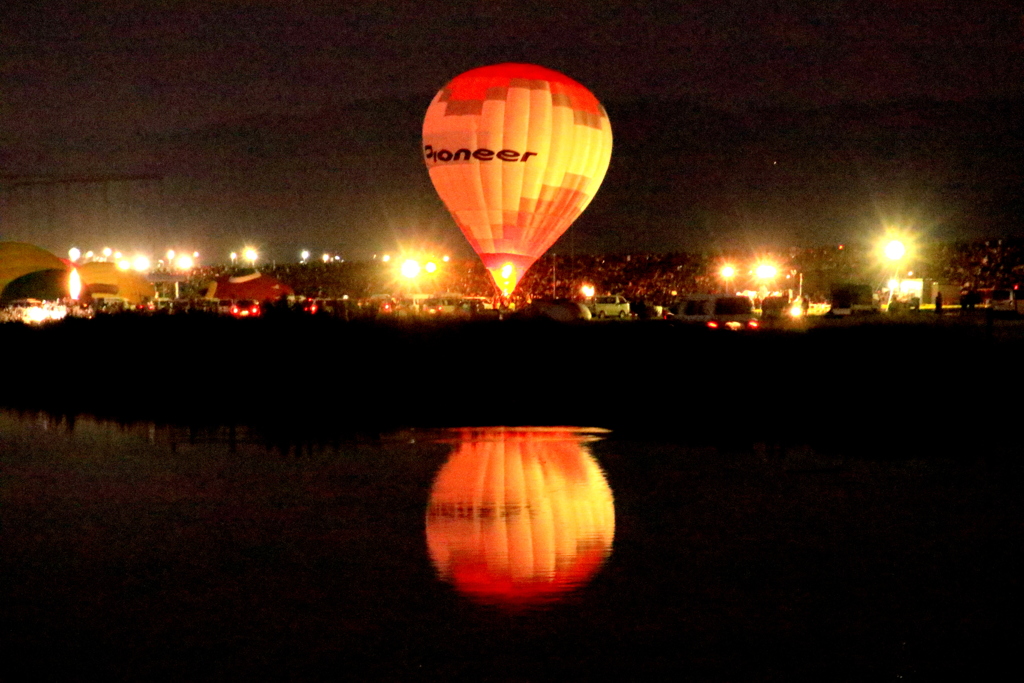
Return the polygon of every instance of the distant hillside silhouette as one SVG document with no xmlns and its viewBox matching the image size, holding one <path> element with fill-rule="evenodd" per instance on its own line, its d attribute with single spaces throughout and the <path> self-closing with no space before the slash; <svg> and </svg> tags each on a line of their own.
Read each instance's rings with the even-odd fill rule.
<svg viewBox="0 0 1024 683">
<path fill-rule="evenodd" d="M 554 249 L 561 251 L 659 251 L 816 244 L 853 240 L 878 230 L 883 220 L 913 226 L 938 239 L 1024 234 L 1020 219 L 1024 205 L 1022 102 L 1014 101 L 953 103 L 918 100 L 871 104 L 846 104 L 817 109 L 775 109 L 728 112 L 691 102 L 607 101 L 615 139 L 610 171 L 595 201 Z M 150 172 L 165 177 L 159 201 L 167 234 L 198 234 L 217 243 L 234 245 L 248 234 L 263 235 L 266 254 L 292 259 L 295 244 L 356 254 L 415 239 L 431 240 L 466 253 L 467 248 L 434 192 L 420 157 L 420 128 L 428 98 L 364 101 L 282 115 L 252 117 L 137 141 L 137 147 L 35 150 L 27 169 L 37 173 L 73 168 L 77 172 Z M 34 225 L 18 224 L 18 211 L 4 211 L 1 233 L 6 239 L 30 238 Z M 6 158 L 24 161 L 31 151 L 7 148 Z M 48 239 L 69 228 L 52 216 Z M 49 201 L 21 196 L 17 201 Z"/>
</svg>

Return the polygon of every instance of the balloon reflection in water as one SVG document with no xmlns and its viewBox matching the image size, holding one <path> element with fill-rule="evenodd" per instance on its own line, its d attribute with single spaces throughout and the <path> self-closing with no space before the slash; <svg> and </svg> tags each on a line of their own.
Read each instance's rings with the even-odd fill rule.
<svg viewBox="0 0 1024 683">
<path fill-rule="evenodd" d="M 601 469 L 584 444 L 595 437 L 571 428 L 531 429 L 500 429 L 461 431 L 461 443 L 435 478 L 427 511 L 426 532 L 429 554 L 441 578 L 452 583 L 458 591 L 481 603 L 517 608 L 541 605 L 554 601 L 589 581 L 611 552 L 615 526 L 613 496 Z"/>
</svg>

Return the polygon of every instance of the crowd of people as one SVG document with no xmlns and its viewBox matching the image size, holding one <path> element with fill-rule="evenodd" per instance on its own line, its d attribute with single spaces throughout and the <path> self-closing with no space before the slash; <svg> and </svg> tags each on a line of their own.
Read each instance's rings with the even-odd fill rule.
<svg viewBox="0 0 1024 683">
<path fill-rule="evenodd" d="M 880 286 L 898 271 L 901 278 L 915 277 L 968 289 L 1010 287 L 1024 281 L 1024 239 L 1001 238 L 967 243 L 940 243 L 920 245 L 899 264 L 884 259 L 872 249 L 848 245 L 755 253 L 701 253 L 580 255 L 545 255 L 534 264 L 520 283 L 516 296 L 525 300 L 540 298 L 581 298 L 585 287 L 592 287 L 595 294 L 621 294 L 631 301 L 667 306 L 687 294 L 762 290 L 801 293 L 813 302 L 826 301 L 831 285 L 847 281 Z M 418 294 L 453 294 L 488 298 L 497 294 L 489 275 L 478 259 L 457 259 L 440 264 L 436 271 L 409 278 L 402 275 L 395 261 L 321 262 L 259 266 L 260 271 L 289 285 L 299 296 L 320 299 L 362 299 L 383 295 L 409 297 Z M 182 286 L 181 297 L 197 296 L 212 278 L 232 272 L 230 265 L 197 268 Z M 768 263 L 776 269 L 771 278 L 758 278 L 756 267 Z M 735 270 L 727 279 L 722 271 L 727 264 Z"/>
</svg>

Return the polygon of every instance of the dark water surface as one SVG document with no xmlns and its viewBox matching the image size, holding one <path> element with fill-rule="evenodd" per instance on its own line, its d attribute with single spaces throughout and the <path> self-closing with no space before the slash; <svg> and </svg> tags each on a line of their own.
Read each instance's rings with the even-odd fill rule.
<svg viewBox="0 0 1024 683">
<path fill-rule="evenodd" d="M 0 410 L 0 624 L 7 674 L 26 669 L 37 679 L 431 679 L 524 680 L 667 677 L 703 680 L 930 680 L 953 671 L 975 675 L 1015 660 L 1020 635 L 1022 522 L 1021 471 L 1017 454 L 969 454 L 957 460 L 910 452 L 898 460 L 829 455 L 808 448 L 767 445 L 693 446 L 608 433 L 557 428 L 417 431 L 338 441 L 265 438 L 258 430 L 129 425 Z"/>
</svg>

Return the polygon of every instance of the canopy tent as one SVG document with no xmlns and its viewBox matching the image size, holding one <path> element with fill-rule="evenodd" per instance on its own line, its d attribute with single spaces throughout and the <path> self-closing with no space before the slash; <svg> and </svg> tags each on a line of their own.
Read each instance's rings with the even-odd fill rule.
<svg viewBox="0 0 1024 683">
<path fill-rule="evenodd" d="M 248 299 L 258 301 L 275 301 L 285 296 L 294 294 L 294 290 L 289 286 L 272 277 L 256 272 L 244 275 L 234 276 L 222 276 L 207 284 L 205 292 L 205 298 L 212 299 L 224 299 L 239 300 Z"/>
</svg>

